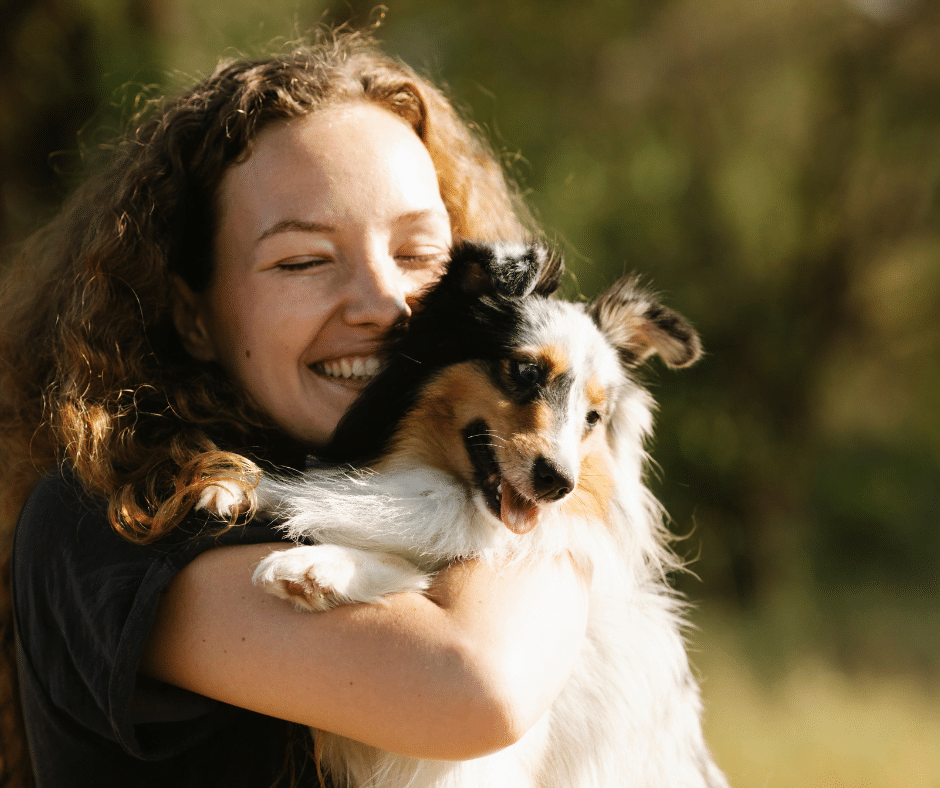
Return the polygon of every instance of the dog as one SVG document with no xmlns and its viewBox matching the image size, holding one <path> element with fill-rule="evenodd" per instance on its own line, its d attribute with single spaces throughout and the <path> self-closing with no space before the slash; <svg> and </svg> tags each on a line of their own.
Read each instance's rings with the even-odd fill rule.
<svg viewBox="0 0 940 788">
<path fill-rule="evenodd" d="M 260 507 L 276 512 L 286 533 L 303 545 L 274 553 L 258 564 L 253 581 L 304 610 L 319 611 L 344 603 L 374 602 L 396 592 L 427 590 L 434 572 L 460 558 L 493 561 L 536 560 L 567 552 L 592 576 L 586 641 L 571 677 L 549 711 L 519 742 L 490 756 L 463 762 L 423 761 L 387 753 L 331 734 L 319 733 L 320 761 L 338 785 L 366 788 L 728 788 L 701 734 L 701 700 L 683 648 L 681 602 L 669 587 L 666 574 L 677 567 L 659 505 L 644 484 L 645 442 L 651 432 L 653 401 L 638 379 L 639 368 L 655 354 L 670 368 L 690 366 L 702 353 L 698 336 L 688 322 L 627 277 L 587 306 L 553 298 L 562 274 L 562 263 L 543 246 L 462 243 L 455 247 L 446 274 L 423 297 L 409 324 L 392 330 L 387 344 L 387 364 L 342 420 L 324 455 L 348 466 L 310 470 L 297 480 L 263 479 L 257 491 Z M 202 504 L 222 510 L 237 504 L 235 494 Z"/>
</svg>

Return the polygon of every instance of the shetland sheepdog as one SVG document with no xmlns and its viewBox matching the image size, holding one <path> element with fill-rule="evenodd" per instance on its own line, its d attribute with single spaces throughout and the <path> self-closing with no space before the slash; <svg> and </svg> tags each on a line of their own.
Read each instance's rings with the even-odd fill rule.
<svg viewBox="0 0 940 788">
<path fill-rule="evenodd" d="M 307 544 L 272 554 L 257 567 L 254 581 L 301 608 L 316 611 L 346 603 L 375 601 L 390 593 L 427 590 L 433 573 L 456 559 L 519 560 L 546 558 L 566 551 L 592 572 L 587 637 L 572 675 L 549 711 L 519 742 L 490 756 L 462 762 L 425 761 L 391 754 L 329 734 L 320 733 L 321 761 L 337 785 L 375 788 L 727 788 L 726 780 L 714 762 L 702 736 L 700 695 L 684 651 L 680 605 L 666 580 L 675 565 L 659 505 L 644 485 L 645 441 L 651 430 L 653 400 L 638 380 L 638 369 L 654 354 L 670 367 L 686 367 L 701 355 L 699 338 L 687 321 L 626 278 L 587 307 L 552 298 L 561 276 L 561 263 L 543 247 L 462 243 L 455 248 L 446 274 L 425 296 L 408 326 L 393 330 L 387 349 L 387 364 L 342 420 L 325 455 L 348 464 L 345 469 L 309 470 L 300 480 L 263 479 L 258 491 L 262 506 L 276 511 L 288 535 Z"/>
</svg>

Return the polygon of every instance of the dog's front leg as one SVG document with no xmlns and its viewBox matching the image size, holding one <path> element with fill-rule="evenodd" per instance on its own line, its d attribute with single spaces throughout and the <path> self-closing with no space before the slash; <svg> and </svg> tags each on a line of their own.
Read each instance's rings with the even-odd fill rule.
<svg viewBox="0 0 940 788">
<path fill-rule="evenodd" d="M 216 516 L 226 519 L 243 514 L 253 508 L 259 512 L 275 512 L 282 503 L 282 498 L 279 489 L 268 484 L 264 480 L 254 488 L 247 487 L 233 479 L 217 479 L 203 490 L 195 505 L 195 510 L 205 510 Z"/>
<path fill-rule="evenodd" d="M 411 591 L 422 592 L 428 588 L 430 581 L 428 576 L 407 560 L 394 554 L 367 551 L 336 545 L 311 545 L 276 551 L 264 559 L 254 571 L 253 582 L 264 587 L 268 592 L 290 601 L 300 610 L 323 611 L 338 605 L 360 602 L 375 602 L 389 594 Z"/>
</svg>

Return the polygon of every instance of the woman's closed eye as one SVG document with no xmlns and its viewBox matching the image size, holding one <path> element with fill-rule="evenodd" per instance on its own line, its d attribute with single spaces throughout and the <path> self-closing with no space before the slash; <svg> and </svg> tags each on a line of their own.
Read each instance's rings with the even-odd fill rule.
<svg viewBox="0 0 940 788">
<path fill-rule="evenodd" d="M 329 262 L 329 258 L 324 257 L 300 256 L 285 259 L 275 263 L 273 267 L 280 270 L 288 272 L 298 272 L 308 270 L 322 265 Z"/>
<path fill-rule="evenodd" d="M 405 267 L 416 269 L 422 269 L 442 266 L 448 259 L 448 251 L 435 250 L 431 251 L 402 252 L 395 255 L 396 261 Z"/>
</svg>

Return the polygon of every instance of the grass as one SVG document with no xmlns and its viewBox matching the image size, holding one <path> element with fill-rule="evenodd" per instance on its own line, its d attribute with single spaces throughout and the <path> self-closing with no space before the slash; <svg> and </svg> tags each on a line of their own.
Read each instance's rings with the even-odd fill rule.
<svg viewBox="0 0 940 788">
<path fill-rule="evenodd" d="M 743 623 L 731 617 L 702 611 L 694 617 L 699 630 L 692 634 L 692 659 L 701 675 L 706 714 L 706 735 L 717 760 L 735 788 L 940 788 L 940 682 L 903 674 L 850 676 L 823 660 L 809 656 L 777 659 L 777 667 L 770 672 L 753 663 L 740 644 L 755 637 L 753 632 L 745 632 Z"/>
</svg>

